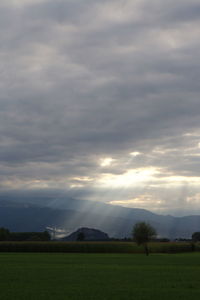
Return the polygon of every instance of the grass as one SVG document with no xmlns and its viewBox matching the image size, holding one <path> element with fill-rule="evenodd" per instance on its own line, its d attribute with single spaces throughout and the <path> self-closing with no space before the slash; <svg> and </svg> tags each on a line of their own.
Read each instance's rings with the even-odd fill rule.
<svg viewBox="0 0 200 300">
<path fill-rule="evenodd" d="M 141 254 L 79 254 L 45 253 L 0 253 L 0 299 L 5 300 L 41 300 L 45 299 L 52 300 L 75 300 L 84 299 L 90 300 L 109 299 L 122 300 L 129 299 L 144 300 L 151 299 L 156 300 L 191 299 L 195 300 L 200 298 L 200 286 L 199 282 L 200 274 L 200 253 L 168 254 L 152 254 L 148 257 Z"/>
</svg>

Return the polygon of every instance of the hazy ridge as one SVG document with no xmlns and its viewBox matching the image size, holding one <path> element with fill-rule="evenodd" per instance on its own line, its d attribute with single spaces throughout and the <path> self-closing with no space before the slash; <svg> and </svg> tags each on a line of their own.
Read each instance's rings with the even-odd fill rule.
<svg viewBox="0 0 200 300">
<path fill-rule="evenodd" d="M 190 238 L 193 232 L 199 231 L 200 225 L 200 216 L 191 216 L 179 217 L 159 215 L 146 210 L 134 208 L 128 208 L 97 202 L 81 200 L 77 200 L 70 198 L 62 198 L 52 199 L 47 197 L 41 198 L 37 197 L 37 201 L 34 202 L 33 198 L 22 197 L 16 200 L 14 197 L 8 199 L 0 198 L 0 226 L 4 226 L 13 231 L 39 231 L 44 230 L 47 226 L 61 228 L 65 229 L 67 232 L 71 232 L 80 227 L 89 227 L 99 229 L 107 233 L 112 237 L 129 237 L 133 226 L 135 222 L 144 220 L 152 224 L 156 229 L 159 236 L 173 238 L 181 237 L 184 238 Z"/>
</svg>

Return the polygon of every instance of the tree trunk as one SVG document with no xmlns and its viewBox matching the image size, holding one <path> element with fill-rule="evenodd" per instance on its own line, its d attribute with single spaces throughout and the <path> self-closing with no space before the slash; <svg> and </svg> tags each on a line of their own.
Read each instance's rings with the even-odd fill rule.
<svg viewBox="0 0 200 300">
<path fill-rule="evenodd" d="M 150 255 L 149 254 L 148 244 L 147 246 L 147 244 L 144 245 L 146 256 Z"/>
</svg>

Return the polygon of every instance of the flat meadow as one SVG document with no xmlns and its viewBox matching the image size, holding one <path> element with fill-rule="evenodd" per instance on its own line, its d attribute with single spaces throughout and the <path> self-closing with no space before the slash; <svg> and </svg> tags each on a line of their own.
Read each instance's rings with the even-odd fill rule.
<svg viewBox="0 0 200 300">
<path fill-rule="evenodd" d="M 129 299 L 143 300 L 150 299 L 155 300 L 200 299 L 200 253 L 196 252 L 190 253 L 168 254 L 152 254 L 148 257 L 143 254 L 107 253 L 25 253 L 2 253 L 0 255 L 0 299 L 5 300 L 36 300 L 48 299 L 53 300 L 60 299 L 74 300 L 85 299 L 89 300 L 108 299 L 114 299 L 118 300 Z"/>
</svg>

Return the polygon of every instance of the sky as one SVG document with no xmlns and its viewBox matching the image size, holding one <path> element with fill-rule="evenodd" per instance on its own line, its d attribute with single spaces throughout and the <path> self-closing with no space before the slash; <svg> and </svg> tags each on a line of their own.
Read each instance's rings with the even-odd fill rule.
<svg viewBox="0 0 200 300">
<path fill-rule="evenodd" d="M 200 214 L 200 53 L 200 0 L 194 0 L 75 0 L 1 0 L 0 5 L 0 180 L 0 193 L 25 191 L 31 194 L 37 191 L 49 194 L 62 192 L 71 197 L 131 207 L 144 208 L 158 213 L 179 215 L 188 214 Z"/>
</svg>

